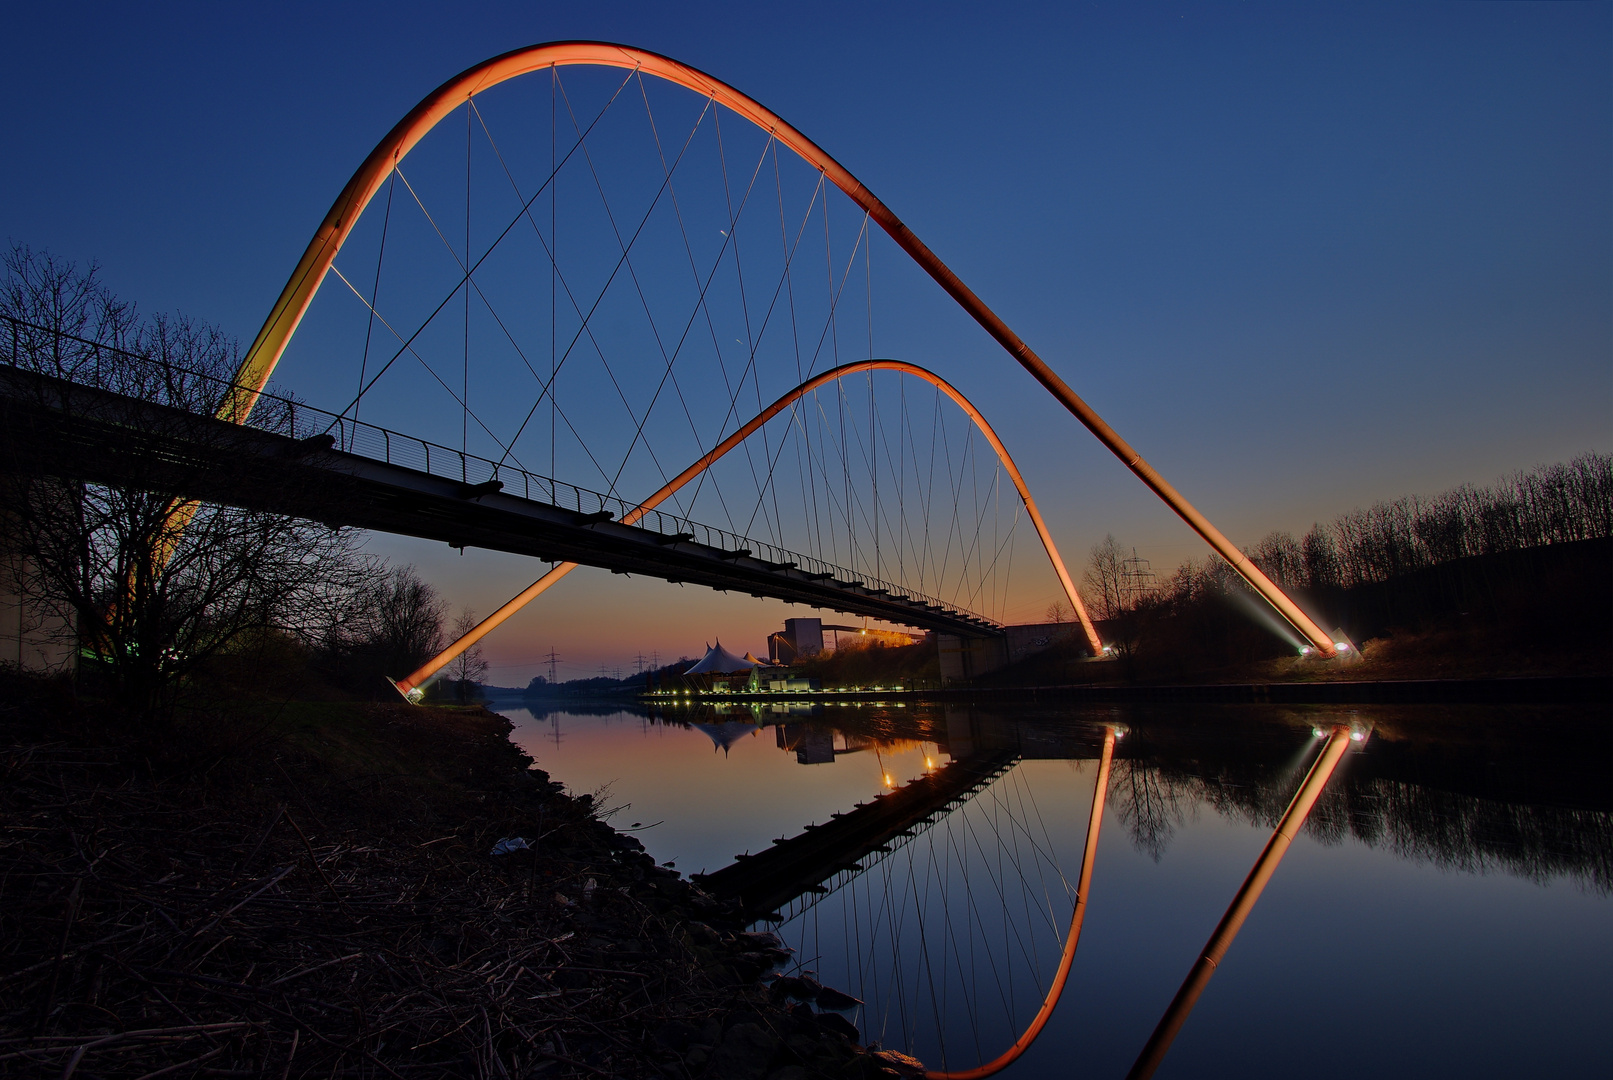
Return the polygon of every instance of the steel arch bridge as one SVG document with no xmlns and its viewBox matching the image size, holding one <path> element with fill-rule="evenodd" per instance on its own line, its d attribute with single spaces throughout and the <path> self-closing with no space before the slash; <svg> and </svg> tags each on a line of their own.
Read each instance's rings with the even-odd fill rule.
<svg viewBox="0 0 1613 1080">
<path fill-rule="evenodd" d="M 203 419 L 96 389 L 84 371 L 69 379 L 0 366 L 0 416 L 11 457 L 37 470 L 108 484 L 153 476 L 150 460 L 171 461 L 178 498 L 258 506 L 320 520 L 558 559 L 560 564 L 398 686 L 406 694 L 580 563 L 765 595 L 965 634 L 999 634 L 1001 627 L 969 610 L 889 581 L 661 511 L 662 503 L 814 391 L 857 375 L 888 372 L 924 381 L 965 412 L 1007 473 L 1095 653 L 1100 642 L 1039 509 L 1002 439 L 963 393 L 933 372 L 904 361 L 873 358 L 838 365 L 803 380 L 640 503 L 622 501 L 611 492 L 592 492 L 528 470 L 287 400 L 280 403 L 304 424 L 279 433 L 251 426 L 251 415 L 295 333 L 363 213 L 405 157 L 442 120 L 483 92 L 525 74 L 570 66 L 610 67 L 663 80 L 721 104 L 794 153 L 864 211 L 910 258 L 1309 640 L 1320 655 L 1332 655 L 1334 643 L 1122 439 L 865 187 L 814 143 L 748 97 L 705 74 L 654 53 L 603 43 L 567 42 L 520 49 L 468 70 L 425 98 L 370 154 L 326 216 L 242 363 L 217 415 Z M 998 1071 L 1021 1055 L 1047 1022 L 1069 975 L 1081 931 L 1115 736 L 1111 729 L 1104 740 L 1075 902 L 1056 973 L 1032 1021 L 1000 1057 L 963 1072 L 930 1071 L 931 1080 L 976 1080 Z M 1240 921 L 1329 774 L 1350 735 L 1336 730 L 1317 769 L 1304 783 L 1270 848 L 1228 916 Z M 1157 1062 L 1237 925 L 1234 920 L 1209 945 L 1192 994 L 1174 1007 L 1144 1055 Z M 462 285 L 476 272 L 467 247 Z"/>
<path fill-rule="evenodd" d="M 565 41 L 514 50 L 477 65 L 444 83 L 420 102 L 377 144 L 342 190 L 312 238 L 240 366 L 236 379 L 248 392 L 230 405 L 227 419 L 243 421 L 274 372 L 321 285 L 363 213 L 404 159 L 435 127 L 461 107 L 470 108 L 476 96 L 526 74 L 579 66 L 627 70 L 629 78 L 647 76 L 687 89 L 743 118 L 803 161 L 858 206 L 926 274 L 1192 529 L 1324 657 L 1336 654 L 1333 640 L 1124 440 L 878 198 L 821 147 L 754 99 L 713 77 L 669 57 L 629 46 L 593 41 Z M 1083 608 L 1038 516 L 1037 528 L 1077 612 Z M 470 280 L 492 248 L 473 263 L 469 257 L 469 211 L 462 281 L 468 306 Z M 498 621 L 542 591 L 553 572 L 506 604 Z M 1013 471 L 1028 511 L 1035 512 L 1017 472 Z M 1082 612 L 1090 645 L 1098 642 Z M 474 631 L 460 649 L 482 636 Z M 343 279 L 362 301 L 363 294 Z M 973 413 L 958 394 L 953 397 Z"/>
</svg>

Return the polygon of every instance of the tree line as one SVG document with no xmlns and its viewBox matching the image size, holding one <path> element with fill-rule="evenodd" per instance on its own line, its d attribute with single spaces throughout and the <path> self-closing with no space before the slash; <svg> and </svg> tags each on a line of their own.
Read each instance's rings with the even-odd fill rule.
<svg viewBox="0 0 1613 1080">
<path fill-rule="evenodd" d="M 1392 632 L 1482 629 L 1485 641 L 1499 648 L 1582 648 L 1605 639 L 1613 643 L 1608 612 L 1609 545 L 1613 540 L 1613 455 L 1595 452 L 1513 474 L 1487 486 L 1466 484 L 1433 496 L 1408 496 L 1359 508 L 1314 526 L 1300 539 L 1284 531 L 1272 532 L 1244 553 L 1327 628 L 1340 627 L 1358 641 Z M 1149 672 L 1242 663 L 1284 655 L 1292 634 L 1267 632 L 1278 620 L 1224 559 L 1186 562 L 1160 580 L 1138 569 L 1140 562 L 1111 535 L 1093 548 L 1084 583 L 1088 605 L 1124 661 L 1145 661 Z"/>
<path fill-rule="evenodd" d="M 1297 542 L 1289 532 L 1273 532 L 1246 552 L 1261 570 L 1282 587 L 1300 589 L 1347 589 L 1377 583 L 1461 559 L 1613 537 L 1613 455 L 1592 452 L 1564 462 L 1515 473 L 1487 487 L 1466 484 L 1431 497 L 1409 496 L 1340 515 L 1327 525 L 1317 524 Z"/>
</svg>

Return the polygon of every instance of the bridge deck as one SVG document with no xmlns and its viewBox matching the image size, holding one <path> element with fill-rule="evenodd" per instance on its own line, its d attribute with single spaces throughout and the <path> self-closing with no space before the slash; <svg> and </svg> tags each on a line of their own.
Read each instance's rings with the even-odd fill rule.
<svg viewBox="0 0 1613 1080">
<path fill-rule="evenodd" d="M 737 857 L 733 864 L 698 878 L 700 886 L 719 898 L 738 901 L 747 918 L 758 918 L 777 910 L 842 871 L 856 868 L 860 860 L 883 849 L 886 842 L 977 792 L 1019 759 L 1012 751 L 990 751 L 955 762 L 843 814 L 837 814 L 826 824 L 811 826 L 797 836 L 777 841 L 773 846 L 755 854 Z"/>
<path fill-rule="evenodd" d="M 10 469 L 89 482 L 139 484 L 186 498 L 284 513 L 332 525 L 351 526 L 607 569 L 734 591 L 922 628 L 977 637 L 1003 634 L 1001 626 L 962 610 L 857 581 L 851 571 L 830 575 L 756 557 L 743 548 L 728 549 L 611 520 L 580 505 L 575 510 L 388 462 L 14 368 L 0 364 L 0 451 Z"/>
</svg>

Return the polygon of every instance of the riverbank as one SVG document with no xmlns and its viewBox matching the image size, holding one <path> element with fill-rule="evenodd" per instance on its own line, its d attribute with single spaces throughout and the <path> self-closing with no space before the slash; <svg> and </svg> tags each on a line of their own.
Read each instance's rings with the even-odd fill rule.
<svg viewBox="0 0 1613 1080">
<path fill-rule="evenodd" d="M 903 1062 L 864 1050 L 843 1016 L 773 999 L 760 978 L 788 957 L 765 935 L 745 935 L 733 912 L 649 858 L 631 835 L 612 829 L 594 795 L 572 795 L 508 741 L 509 721 L 483 709 L 333 702 L 229 704 L 183 716 L 159 736 L 135 737 L 102 707 L 75 699 L 67 685 L 5 677 L 0 690 L 0 834 L 8 870 L 0 882 L 0 1059 L 11 1069 L 86 1076 L 143 1076 L 161 1070 L 286 1078 L 309 1076 L 660 1077 L 724 1080 L 878 1075 Z M 490 855 L 498 841 L 520 837 L 511 854 Z"/>
<path fill-rule="evenodd" d="M 659 707 L 745 705 L 785 708 L 851 704 L 876 706 L 939 703 L 1052 701 L 1073 704 L 1092 703 L 1163 702 L 1241 704 L 1604 704 L 1613 699 L 1613 675 L 1528 677 L 1415 679 L 1326 679 L 1259 682 L 1151 683 L 1050 683 L 1045 685 L 961 686 L 923 689 L 854 687 L 802 692 L 734 692 L 645 696 L 640 704 Z"/>
</svg>

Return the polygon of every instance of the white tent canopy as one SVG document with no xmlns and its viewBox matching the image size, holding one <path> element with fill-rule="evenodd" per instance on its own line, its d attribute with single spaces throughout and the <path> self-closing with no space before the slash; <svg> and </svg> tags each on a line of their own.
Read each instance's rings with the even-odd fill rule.
<svg viewBox="0 0 1613 1080">
<path fill-rule="evenodd" d="M 686 670 L 685 675 L 709 673 L 714 674 L 726 674 L 747 672 L 757 665 L 733 654 L 724 649 L 719 640 L 698 663 Z"/>
<path fill-rule="evenodd" d="M 694 724 L 693 726 L 707 734 L 714 744 L 714 749 L 721 748 L 726 755 L 732 745 L 745 735 L 754 736 L 759 729 L 754 723 L 730 721 L 714 724 Z"/>
</svg>

